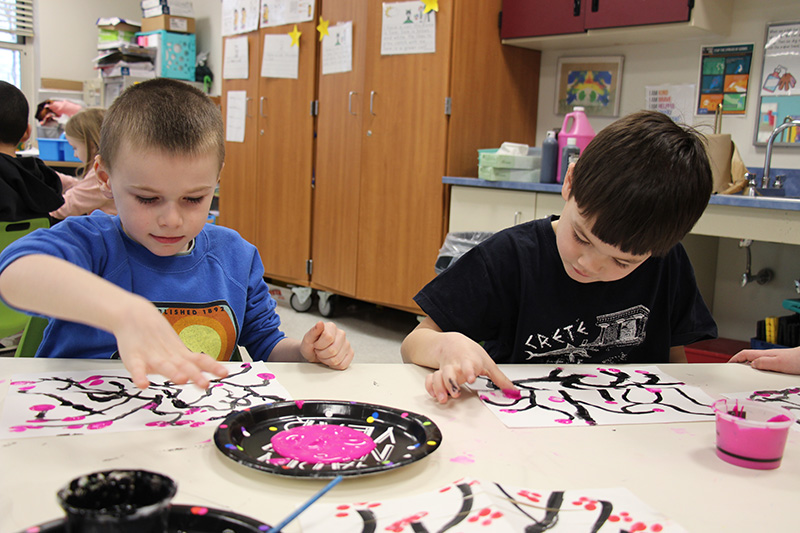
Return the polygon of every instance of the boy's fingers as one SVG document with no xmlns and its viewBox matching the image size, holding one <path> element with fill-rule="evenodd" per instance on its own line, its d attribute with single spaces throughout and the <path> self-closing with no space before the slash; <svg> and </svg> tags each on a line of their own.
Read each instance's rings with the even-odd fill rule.
<svg viewBox="0 0 800 533">
<path fill-rule="evenodd" d="M 337 339 L 338 328 L 331 322 L 324 323 L 320 321 L 315 326 L 315 328 L 318 332 L 313 344 L 316 350 L 323 350 L 334 344 Z"/>
<path fill-rule="evenodd" d="M 150 384 L 150 383 L 147 377 L 146 366 L 139 358 L 130 362 L 124 362 L 127 367 L 135 386 L 141 389 L 146 389 Z"/>
<path fill-rule="evenodd" d="M 510 390 L 518 390 L 514 384 L 499 368 L 494 362 L 490 362 L 485 369 L 486 370 L 485 375 L 499 388 L 503 391 Z"/>
</svg>

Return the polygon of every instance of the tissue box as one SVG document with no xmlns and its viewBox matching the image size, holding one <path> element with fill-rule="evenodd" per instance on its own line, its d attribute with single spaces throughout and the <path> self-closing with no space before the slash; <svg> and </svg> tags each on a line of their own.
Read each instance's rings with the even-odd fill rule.
<svg viewBox="0 0 800 533">
<path fill-rule="evenodd" d="M 529 147 L 527 155 L 497 154 L 498 149 L 479 149 L 479 159 L 478 178 L 490 181 L 540 182 L 541 152 L 541 147 Z"/>
</svg>

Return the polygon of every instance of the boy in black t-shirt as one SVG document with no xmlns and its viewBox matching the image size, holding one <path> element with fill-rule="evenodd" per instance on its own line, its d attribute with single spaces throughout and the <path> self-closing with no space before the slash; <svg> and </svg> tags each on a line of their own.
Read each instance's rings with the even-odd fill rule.
<svg viewBox="0 0 800 533">
<path fill-rule="evenodd" d="M 686 361 L 683 345 L 717 336 L 716 326 L 697 288 L 692 267 L 680 242 L 703 213 L 712 192 L 711 172 L 703 138 L 693 130 L 678 125 L 662 113 L 642 111 L 628 116 L 602 130 L 568 171 L 561 191 L 566 203 L 561 216 L 529 222 L 504 230 L 475 247 L 422 289 L 414 299 L 428 315 L 404 341 L 401 350 L 404 360 L 439 370 L 426 377 L 426 390 L 441 403 L 460 395 L 460 384 L 474 382 L 477 375 L 486 375 L 502 390 L 514 388 L 496 363 L 528 363 L 655 364 Z"/>
</svg>

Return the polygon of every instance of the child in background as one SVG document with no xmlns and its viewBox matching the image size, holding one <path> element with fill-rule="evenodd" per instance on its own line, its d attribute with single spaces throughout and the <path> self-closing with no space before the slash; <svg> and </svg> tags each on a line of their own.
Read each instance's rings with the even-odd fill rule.
<svg viewBox="0 0 800 533">
<path fill-rule="evenodd" d="M 228 360 L 238 345 L 244 345 L 254 360 L 319 362 L 337 369 L 346 369 L 354 355 L 344 333 L 332 323 L 319 322 L 300 340 L 289 339 L 279 330 L 280 320 L 263 277 L 264 271 L 258 251 L 232 230 L 205 223 L 224 158 L 224 129 L 220 111 L 203 93 L 182 82 L 160 77 L 132 86 L 113 102 L 103 123 L 96 171 L 102 190 L 114 196 L 119 216 L 111 217 L 99 212 L 85 217 L 69 217 L 47 231 L 37 231 L 12 244 L 0 256 L 0 296 L 11 306 L 52 317 L 36 356 L 83 358 L 111 358 L 117 351 L 137 387 L 148 387 L 147 373 L 159 373 L 177 384 L 191 381 L 203 388 L 210 384 L 203 371 L 222 377 L 227 371 L 215 359 Z"/>
<path fill-rule="evenodd" d="M 793 348 L 758 350 L 753 349 L 743 350 L 732 357 L 729 361 L 731 363 L 748 363 L 754 368 L 761 370 L 773 371 L 794 374 L 800 374 L 800 347 L 793 347 Z"/>
<path fill-rule="evenodd" d="M 27 141 L 31 134 L 31 127 L 29 123 L 29 105 L 24 95 L 16 86 L 0 80 L 0 221 L 11 222 L 35 218 L 47 217 L 49 212 L 62 205 L 61 184 L 57 173 L 35 157 L 16 157 L 16 149 L 19 144 Z"/>
<path fill-rule="evenodd" d="M 95 170 L 95 157 L 98 151 L 101 127 L 105 113 L 105 109 L 97 108 L 89 108 L 79 112 L 71 117 L 67 123 L 65 129 L 66 139 L 73 149 L 76 156 L 84 164 L 77 170 L 78 178 L 59 173 L 62 185 L 64 200 L 64 206 L 49 214 L 56 219 L 63 219 L 69 216 L 75 216 L 88 214 L 98 209 L 110 215 L 117 215 L 114 198 L 102 191 Z"/>
<path fill-rule="evenodd" d="M 686 361 L 683 345 L 716 336 L 717 328 L 698 290 L 689 258 L 679 242 L 703 213 L 712 192 L 711 172 L 703 139 L 693 131 L 679 126 L 662 113 L 639 111 L 603 128 L 568 171 L 561 191 L 566 204 L 561 215 L 514 226 L 496 234 L 470 250 L 419 292 L 414 299 L 428 315 L 404 340 L 401 349 L 404 360 L 439 370 L 426 377 L 426 388 L 441 404 L 460 395 L 460 385 L 486 374 L 500 389 L 513 389 L 513 384 L 499 369 L 496 363 L 527 363 L 656 364 Z"/>
</svg>

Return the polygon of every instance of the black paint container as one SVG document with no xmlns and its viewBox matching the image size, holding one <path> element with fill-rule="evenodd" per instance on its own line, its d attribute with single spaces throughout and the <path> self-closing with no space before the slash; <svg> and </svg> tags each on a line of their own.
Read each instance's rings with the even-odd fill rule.
<svg viewBox="0 0 800 533">
<path fill-rule="evenodd" d="M 171 501 L 177 490 L 177 484 L 170 478 L 163 475 L 142 470 L 111 470 L 88 474 L 75 479 L 57 492 L 58 502 L 67 514 L 67 533 L 165 533 L 167 529 Z"/>
</svg>

